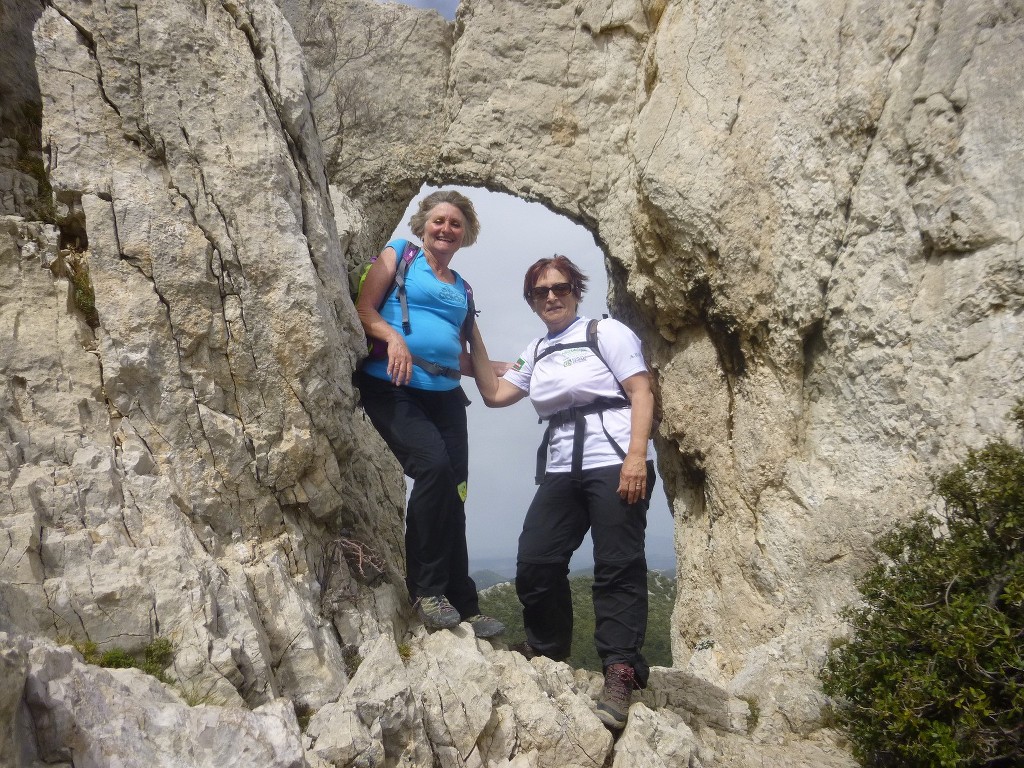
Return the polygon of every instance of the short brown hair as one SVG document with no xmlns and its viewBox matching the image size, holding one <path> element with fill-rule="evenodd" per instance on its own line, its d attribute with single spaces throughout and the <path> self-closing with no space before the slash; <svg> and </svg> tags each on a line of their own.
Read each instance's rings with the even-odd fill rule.
<svg viewBox="0 0 1024 768">
<path fill-rule="evenodd" d="M 566 256 L 555 254 L 552 258 L 541 258 L 528 268 L 524 280 L 523 294 L 526 301 L 532 304 L 531 292 L 540 276 L 548 267 L 552 267 L 568 276 L 572 291 L 577 300 L 581 300 L 589 278 L 581 271 L 579 267 Z"/>
<path fill-rule="evenodd" d="M 454 190 L 439 190 L 430 194 L 421 201 L 417 210 L 409 220 L 409 226 L 413 234 L 418 238 L 422 239 L 425 229 L 428 214 L 435 207 L 443 203 L 448 203 L 458 208 L 464 216 L 466 226 L 462 246 L 469 246 L 475 243 L 479 235 L 480 229 L 480 224 L 472 202 L 464 195 Z"/>
</svg>

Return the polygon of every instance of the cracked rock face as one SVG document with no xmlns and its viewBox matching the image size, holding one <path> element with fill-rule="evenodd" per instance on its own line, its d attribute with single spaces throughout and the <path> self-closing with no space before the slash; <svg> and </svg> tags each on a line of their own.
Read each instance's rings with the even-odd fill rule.
<svg viewBox="0 0 1024 768">
<path fill-rule="evenodd" d="M 0 501 L 5 536 L 0 598 L 19 630 L 138 652 L 157 635 L 171 638 L 176 650 L 171 676 L 181 686 L 213 700 L 256 707 L 284 694 L 308 709 L 335 698 L 347 681 L 339 637 L 319 598 L 328 587 L 351 595 L 350 604 L 392 599 L 360 591 L 345 567 L 328 568 L 332 543 L 342 534 L 371 539 L 400 584 L 401 478 L 370 427 L 355 415 L 350 378 L 362 341 L 347 290 L 345 266 L 306 93 L 301 54 L 289 27 L 273 5 L 104 8 L 75 2 L 47 7 L 34 25 L 35 64 L 40 86 L 50 179 L 61 205 L 62 232 L 7 218 L 2 234 L 4 356 L 0 368 L 5 492 Z M 394 617 L 383 611 L 343 620 L 351 644 L 390 629 Z M 98 321 L 87 324 L 66 265 L 86 263 Z"/>
<path fill-rule="evenodd" d="M 946 3 L 912 1 L 704 7 L 682 2 L 603 2 L 580 4 L 469 2 L 462 8 L 450 75 L 454 97 L 440 165 L 453 177 L 534 198 L 589 225 L 606 249 L 616 310 L 641 331 L 651 348 L 665 410 L 658 459 L 676 511 L 680 588 L 675 615 L 674 660 L 759 703 L 761 733 L 814 730 L 823 704 L 815 676 L 830 638 L 841 632 L 836 611 L 856 596 L 852 582 L 864 569 L 872 539 L 890 523 L 929 502 L 930 477 L 1008 426 L 1006 416 L 1024 381 L 1020 320 L 1024 299 L 1024 114 L 1006 104 L 1024 95 L 1024 77 L 1016 62 L 1024 52 L 1024 21 L 1019 8 L 983 0 Z M 481 138 L 500 137 L 500 149 Z"/>
<path fill-rule="evenodd" d="M 2 92 L 37 104 L 55 227 L 32 220 L 35 177 L 3 175 L 0 221 L 0 626 L 0 755 L 88 764 L 168 765 L 197 744 L 196 764 L 348 766 L 845 766 L 853 763 L 822 723 L 817 671 L 879 531 L 929 501 L 931 476 L 1006 427 L 1005 414 L 1021 390 L 1022 233 L 1024 217 L 1024 20 L 1014 4 L 977 0 L 700 6 L 668 0 L 572 3 L 465 0 L 456 21 L 370 2 L 97 3 L 6 1 L 0 23 L 16 42 L 0 61 L 25 87 Z M 397 466 L 360 412 L 349 379 L 365 344 L 347 292 L 351 266 L 377 248 L 422 179 L 488 186 L 540 201 L 590 227 L 608 255 L 613 306 L 648 342 L 664 402 L 658 460 L 676 515 L 679 587 L 673 639 L 674 669 L 655 670 L 623 736 L 613 743 L 590 710 L 600 679 L 542 659 L 528 662 L 461 629 L 428 635 L 412 623 L 402 584 L 402 480 Z M 134 671 L 101 671 L 55 641 L 142 654 L 158 636 L 174 645 L 165 685 Z M 340 50 L 352 101 L 323 100 Z M 19 162 L 4 132 L 0 156 Z M 0 129 L 14 132 L 7 100 Z"/>
</svg>

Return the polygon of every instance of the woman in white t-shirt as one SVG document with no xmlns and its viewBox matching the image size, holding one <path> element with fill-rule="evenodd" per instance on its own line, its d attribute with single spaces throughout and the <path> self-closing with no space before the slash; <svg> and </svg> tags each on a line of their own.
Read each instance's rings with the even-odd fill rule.
<svg viewBox="0 0 1024 768">
<path fill-rule="evenodd" d="M 546 326 L 548 332 L 531 343 L 501 379 L 494 372 L 478 329 L 473 330 L 471 350 L 476 380 L 485 403 L 492 408 L 512 405 L 527 396 L 548 425 L 538 458 L 538 489 L 525 518 L 518 549 L 516 587 L 522 605 L 527 640 L 517 648 L 527 655 L 542 655 L 559 660 L 570 656 L 573 621 L 568 572 L 569 560 L 590 529 L 594 545 L 594 576 L 595 642 L 605 670 L 605 685 L 596 714 L 611 728 L 620 729 L 625 725 L 633 689 L 645 686 L 649 669 L 641 652 L 647 624 L 647 568 L 644 547 L 647 508 L 654 481 L 653 450 L 650 440 L 654 408 L 651 380 L 636 334 L 615 319 L 592 321 L 576 314 L 588 279 L 568 257 L 558 255 L 532 264 L 524 279 L 524 297 Z"/>
</svg>

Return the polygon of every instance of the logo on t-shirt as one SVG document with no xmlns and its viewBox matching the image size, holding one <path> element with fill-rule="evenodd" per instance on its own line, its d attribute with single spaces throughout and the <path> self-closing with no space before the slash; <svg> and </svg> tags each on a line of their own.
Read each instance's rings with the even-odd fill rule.
<svg viewBox="0 0 1024 768">
<path fill-rule="evenodd" d="M 440 299 L 448 304 L 457 305 L 464 305 L 465 301 L 464 294 L 451 286 L 445 285 L 440 288 L 438 295 Z"/>
<path fill-rule="evenodd" d="M 525 364 L 526 361 L 520 357 L 516 361 L 512 368 L 513 371 L 520 371 Z"/>
<path fill-rule="evenodd" d="M 564 350 L 563 355 L 563 367 L 567 368 L 579 363 L 586 361 L 590 355 L 590 349 L 585 347 Z"/>
</svg>

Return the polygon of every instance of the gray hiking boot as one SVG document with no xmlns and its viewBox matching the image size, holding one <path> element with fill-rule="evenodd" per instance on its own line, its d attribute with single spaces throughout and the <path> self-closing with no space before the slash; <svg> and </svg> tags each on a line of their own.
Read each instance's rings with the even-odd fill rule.
<svg viewBox="0 0 1024 768">
<path fill-rule="evenodd" d="M 634 669 L 629 665 L 624 663 L 611 664 L 606 670 L 604 678 L 604 687 L 596 709 L 597 717 L 609 728 L 615 730 L 622 730 L 626 724 L 633 691 L 637 686 Z"/>
<path fill-rule="evenodd" d="M 442 629 L 455 627 L 460 623 L 461 618 L 458 612 L 443 595 L 439 596 L 423 596 L 416 599 L 414 606 L 417 615 L 426 627 L 432 629 Z"/>
<path fill-rule="evenodd" d="M 472 626 L 475 636 L 481 638 L 490 638 L 504 633 L 505 629 L 505 625 L 496 619 L 482 614 L 478 614 L 464 619 Z"/>
</svg>

